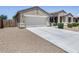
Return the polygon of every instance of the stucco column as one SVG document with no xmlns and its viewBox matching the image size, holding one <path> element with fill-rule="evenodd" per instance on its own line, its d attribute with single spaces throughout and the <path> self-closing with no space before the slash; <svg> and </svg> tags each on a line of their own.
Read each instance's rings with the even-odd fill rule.
<svg viewBox="0 0 79 59">
<path fill-rule="evenodd" d="M 60 16 L 58 16 L 58 23 L 60 23 Z"/>
<path fill-rule="evenodd" d="M 66 15 L 65 20 L 65 24 L 69 23 L 68 22 L 68 17 Z"/>
<path fill-rule="evenodd" d="M 20 23 L 23 23 L 22 16 L 22 14 L 20 14 Z"/>
<path fill-rule="evenodd" d="M 64 20 L 64 25 L 67 25 L 68 21 L 68 19 L 65 15 Z"/>
<path fill-rule="evenodd" d="M 50 16 L 49 16 L 46 21 L 46 26 L 50 26 Z"/>
<path fill-rule="evenodd" d="M 20 14 L 20 21 L 19 26 L 21 27 L 25 27 L 24 19 L 23 18 L 23 14 Z"/>
<path fill-rule="evenodd" d="M 73 17 L 71 17 L 71 23 L 73 23 Z"/>
</svg>

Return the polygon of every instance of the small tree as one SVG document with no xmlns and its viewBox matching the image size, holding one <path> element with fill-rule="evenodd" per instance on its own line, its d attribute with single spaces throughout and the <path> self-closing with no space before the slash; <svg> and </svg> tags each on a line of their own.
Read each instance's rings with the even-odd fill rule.
<svg viewBox="0 0 79 59">
<path fill-rule="evenodd" d="M 4 20 L 8 19 L 7 18 L 7 16 L 5 15 L 1 15 L 0 18 Z"/>
<path fill-rule="evenodd" d="M 16 15 L 14 15 L 13 18 L 14 20 L 16 17 Z"/>
</svg>

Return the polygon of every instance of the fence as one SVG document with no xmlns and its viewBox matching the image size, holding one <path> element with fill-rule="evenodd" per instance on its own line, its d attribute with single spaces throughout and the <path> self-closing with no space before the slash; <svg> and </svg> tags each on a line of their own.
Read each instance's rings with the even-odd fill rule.
<svg viewBox="0 0 79 59">
<path fill-rule="evenodd" d="M 3 20 L 3 26 L 6 27 L 15 27 L 16 25 L 16 24 L 15 20 Z M 0 21 L 0 27 L 1 25 L 1 19 Z"/>
</svg>

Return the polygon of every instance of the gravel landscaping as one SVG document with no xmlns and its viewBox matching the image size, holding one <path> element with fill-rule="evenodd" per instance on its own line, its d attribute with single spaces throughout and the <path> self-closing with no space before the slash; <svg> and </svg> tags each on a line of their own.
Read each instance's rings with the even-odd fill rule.
<svg viewBox="0 0 79 59">
<path fill-rule="evenodd" d="M 53 44 L 42 38 L 29 31 L 26 29 L 21 29 L 14 27 L 11 28 L 8 28 L 0 29 L 0 52 L 2 52 L 7 53 L 5 52 L 9 53 L 13 53 L 11 52 L 15 53 L 19 52 L 19 53 L 23 52 L 24 53 L 29 52 L 36 53 L 40 52 L 39 53 L 43 52 L 46 53 L 50 53 L 48 52 L 53 53 L 51 52 L 56 53 L 64 53 L 66 52 Z"/>
</svg>

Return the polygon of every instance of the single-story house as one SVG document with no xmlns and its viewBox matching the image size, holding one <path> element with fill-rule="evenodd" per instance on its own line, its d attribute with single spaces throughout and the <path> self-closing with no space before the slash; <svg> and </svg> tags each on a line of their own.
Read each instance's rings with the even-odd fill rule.
<svg viewBox="0 0 79 59">
<path fill-rule="evenodd" d="M 27 9 L 23 10 L 17 12 L 16 16 L 15 20 L 16 18 L 17 26 L 22 27 L 35 27 L 48 26 L 49 22 L 49 13 L 48 13 L 39 7 L 37 6 Z"/>
<path fill-rule="evenodd" d="M 68 13 L 63 10 L 56 12 L 49 13 L 51 14 L 51 22 L 54 23 L 52 22 L 58 23 L 62 22 L 63 23 L 66 25 L 68 24 L 66 23 L 73 23 L 74 21 L 74 16 L 70 13 Z"/>
<path fill-rule="evenodd" d="M 79 17 L 77 16 L 73 18 L 73 22 L 79 22 Z"/>
<path fill-rule="evenodd" d="M 15 19 L 18 27 L 36 27 L 49 26 L 50 24 L 50 22 L 55 23 L 60 23 L 61 22 L 65 24 L 69 23 L 78 22 L 79 22 L 79 18 L 75 18 L 71 13 L 68 13 L 63 10 L 55 12 L 53 12 L 49 13 L 37 6 L 36 6 L 23 10 L 17 12 Z"/>
</svg>

